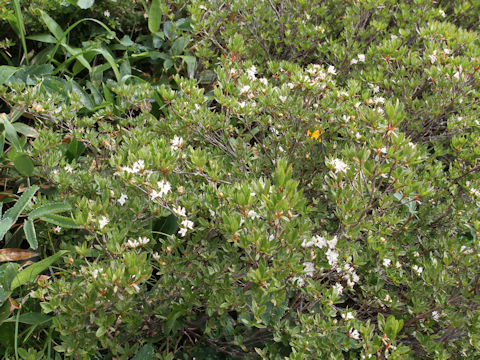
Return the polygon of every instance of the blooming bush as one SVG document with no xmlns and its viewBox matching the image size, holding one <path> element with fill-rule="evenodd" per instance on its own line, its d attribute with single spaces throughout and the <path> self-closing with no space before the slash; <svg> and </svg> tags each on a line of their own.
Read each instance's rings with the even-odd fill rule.
<svg viewBox="0 0 480 360">
<path fill-rule="evenodd" d="M 15 72 L 3 80 L 0 93 L 6 107 L 21 108 L 25 115 L 18 121 L 35 126 L 38 133 L 31 141 L 21 141 L 21 150 L 35 165 L 27 180 L 6 146 L 3 167 L 27 186 L 32 182 L 51 190 L 38 193 L 26 211 L 33 211 L 51 200 L 71 203 L 71 217 L 52 215 L 36 225 L 38 242 L 43 254 L 68 251 L 56 270 L 12 294 L 28 311 L 45 320 L 31 330 L 49 346 L 1 345 L 5 353 L 49 358 L 54 351 L 72 358 L 185 358 L 214 359 L 237 358 L 289 359 L 471 359 L 479 357 L 478 315 L 480 167 L 477 161 L 480 151 L 478 113 L 480 52 L 474 24 L 478 24 L 477 2 L 466 4 L 385 1 L 323 2 L 318 7 L 299 0 L 232 3 L 221 6 L 213 2 L 189 1 L 194 41 L 185 51 L 194 51 L 199 63 L 161 83 L 130 76 L 119 79 L 107 72 L 96 93 L 86 79 L 58 89 L 50 84 L 67 84 L 59 74 Z M 19 318 L 12 307 L 4 307 L 5 319 Z M 20 322 L 21 331 L 30 323 Z"/>
</svg>

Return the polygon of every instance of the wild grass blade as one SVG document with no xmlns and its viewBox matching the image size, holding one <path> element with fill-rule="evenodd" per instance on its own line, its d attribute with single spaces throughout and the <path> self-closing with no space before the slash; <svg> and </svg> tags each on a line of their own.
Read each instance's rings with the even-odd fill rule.
<svg viewBox="0 0 480 360">
<path fill-rule="evenodd" d="M 20 0 L 13 0 L 14 10 L 15 14 L 15 18 L 19 32 L 19 35 L 24 53 L 26 64 L 29 65 L 28 53 L 26 43 L 24 22 L 22 12 L 21 14 Z"/>
</svg>

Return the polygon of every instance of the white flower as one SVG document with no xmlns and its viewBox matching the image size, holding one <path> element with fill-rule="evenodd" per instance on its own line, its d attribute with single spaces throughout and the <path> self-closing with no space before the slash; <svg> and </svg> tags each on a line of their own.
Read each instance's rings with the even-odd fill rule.
<svg viewBox="0 0 480 360">
<path fill-rule="evenodd" d="M 337 236 L 334 236 L 332 239 L 327 241 L 329 248 L 332 249 L 336 247 L 338 239 Z"/>
<path fill-rule="evenodd" d="M 175 135 L 173 139 L 171 141 L 171 150 L 174 151 L 180 149 L 183 143 L 183 138 L 179 137 Z"/>
<path fill-rule="evenodd" d="M 254 211 L 255 210 L 250 210 L 247 215 L 251 218 L 254 219 L 256 219 L 260 218 L 259 214 Z"/>
<path fill-rule="evenodd" d="M 109 219 L 105 216 L 103 216 L 102 219 L 99 220 L 99 225 L 100 229 L 102 229 L 109 223 Z"/>
<path fill-rule="evenodd" d="M 255 80 L 255 75 L 257 71 L 256 67 L 253 64 L 251 67 L 246 70 L 247 74 L 247 77 L 252 80 Z"/>
<path fill-rule="evenodd" d="M 297 282 L 297 285 L 301 287 L 303 287 L 305 284 L 305 282 L 303 278 L 297 276 L 293 278 L 292 277 L 293 282 Z"/>
<path fill-rule="evenodd" d="M 432 316 L 433 320 L 438 321 L 440 320 L 440 315 L 437 311 L 433 311 L 432 314 Z"/>
<path fill-rule="evenodd" d="M 250 86 L 248 85 L 246 85 L 240 88 L 240 94 L 242 94 L 246 93 L 250 91 Z"/>
<path fill-rule="evenodd" d="M 351 65 L 359 63 L 358 62 L 358 60 L 356 59 L 352 59 L 350 63 Z"/>
<path fill-rule="evenodd" d="M 305 275 L 308 276 L 312 277 L 315 271 L 315 265 L 311 262 L 306 262 L 305 261 L 304 266 Z"/>
<path fill-rule="evenodd" d="M 120 168 L 122 172 L 126 172 L 132 174 L 136 172 L 131 168 L 129 167 L 124 166 L 126 167 L 122 167 Z"/>
<path fill-rule="evenodd" d="M 69 173 L 73 173 L 73 169 L 69 164 L 64 167 L 65 171 L 67 171 Z"/>
<path fill-rule="evenodd" d="M 327 70 L 328 73 L 334 75 L 336 75 L 336 71 L 334 66 L 332 65 L 330 65 Z"/>
<path fill-rule="evenodd" d="M 385 267 L 389 267 L 391 263 L 391 259 L 386 258 L 383 260 L 383 264 Z"/>
<path fill-rule="evenodd" d="M 346 163 L 341 160 L 337 158 L 336 158 L 329 161 L 329 165 L 332 165 L 334 168 L 336 172 L 346 172 L 349 168 L 349 167 Z"/>
<path fill-rule="evenodd" d="M 444 48 L 443 50 L 446 55 L 449 55 L 451 52 L 451 50 L 447 48 Z"/>
<path fill-rule="evenodd" d="M 341 316 L 345 321 L 352 320 L 355 318 L 352 312 L 348 311 L 350 312 L 344 313 L 342 313 Z"/>
<path fill-rule="evenodd" d="M 436 51 L 434 51 L 433 54 L 429 55 L 428 56 L 430 60 L 430 61 L 432 64 L 436 62 L 437 58 L 436 53 Z"/>
<path fill-rule="evenodd" d="M 318 246 L 316 247 L 322 248 L 326 246 L 327 244 L 327 243 L 326 239 L 320 236 L 316 235 L 314 235 L 310 241 L 304 240 L 302 244 L 303 247 Z"/>
<path fill-rule="evenodd" d="M 183 238 L 186 234 L 188 230 L 186 228 L 181 228 L 178 232 Z"/>
<path fill-rule="evenodd" d="M 446 17 L 446 13 L 441 9 L 438 10 L 440 11 L 438 11 L 441 16 L 445 18 Z"/>
<path fill-rule="evenodd" d="M 105 10 L 103 14 L 104 14 L 105 17 L 109 18 L 110 17 L 110 13 L 109 10 Z"/>
<path fill-rule="evenodd" d="M 156 252 L 152 254 L 153 259 L 157 261 L 160 260 L 161 257 L 160 256 L 158 253 L 159 252 Z"/>
<path fill-rule="evenodd" d="M 340 283 L 336 283 L 333 287 L 333 289 L 337 295 L 339 295 L 343 293 L 343 287 Z"/>
<path fill-rule="evenodd" d="M 350 337 L 356 340 L 359 340 L 360 339 L 360 335 L 358 331 L 355 328 L 354 330 L 350 332 Z"/>
<path fill-rule="evenodd" d="M 184 217 L 186 217 L 186 212 L 185 208 L 184 208 L 180 206 L 177 206 L 179 207 L 173 209 L 173 211 L 176 215 Z"/>
<path fill-rule="evenodd" d="M 419 276 L 423 271 L 423 267 L 420 267 L 416 265 L 413 265 L 412 268 Z"/>
<path fill-rule="evenodd" d="M 237 104 L 242 108 L 244 108 L 246 106 L 246 102 L 244 101 L 240 102 Z"/>
<path fill-rule="evenodd" d="M 122 193 L 120 197 L 117 201 L 122 207 L 125 203 L 127 202 L 125 201 L 129 198 L 128 197 L 126 194 Z"/>
<path fill-rule="evenodd" d="M 382 97 L 376 97 L 375 96 L 374 101 L 376 105 L 380 104 L 384 104 L 385 103 L 385 99 Z"/>
<path fill-rule="evenodd" d="M 331 249 L 329 249 L 326 253 L 327 259 L 330 266 L 335 267 L 337 264 L 338 259 L 339 255 L 339 254 Z"/>
<path fill-rule="evenodd" d="M 145 237 L 140 237 L 138 240 L 139 245 L 142 246 L 147 245 L 150 240 L 149 238 Z"/>
<path fill-rule="evenodd" d="M 140 171 L 144 169 L 144 160 L 137 160 L 133 165 L 133 169 L 132 169 L 134 173 L 138 173 Z"/>
<path fill-rule="evenodd" d="M 259 80 L 262 85 L 267 86 L 268 84 L 268 80 L 265 78 L 260 78 Z"/>
<path fill-rule="evenodd" d="M 160 190 L 160 192 L 159 190 L 160 196 L 166 195 L 167 193 L 171 191 L 171 186 L 169 182 L 165 180 L 160 180 L 162 181 L 157 182 L 157 185 Z"/>
<path fill-rule="evenodd" d="M 379 149 L 380 152 L 384 154 L 388 153 L 387 152 L 387 148 L 385 147 L 383 147 Z"/>
<path fill-rule="evenodd" d="M 282 103 L 286 103 L 285 102 L 287 98 L 286 96 L 279 96 L 279 100 L 280 99 Z"/>
<path fill-rule="evenodd" d="M 365 62 L 365 55 L 363 54 L 359 54 L 358 57 L 358 61 L 363 62 Z"/>
<path fill-rule="evenodd" d="M 193 229 L 193 225 L 195 224 L 191 221 L 187 219 L 185 219 L 180 223 L 182 224 L 184 228 Z"/>
<path fill-rule="evenodd" d="M 60 226 L 56 226 L 53 230 L 54 232 L 58 234 L 59 232 L 60 234 L 61 228 Z"/>
</svg>

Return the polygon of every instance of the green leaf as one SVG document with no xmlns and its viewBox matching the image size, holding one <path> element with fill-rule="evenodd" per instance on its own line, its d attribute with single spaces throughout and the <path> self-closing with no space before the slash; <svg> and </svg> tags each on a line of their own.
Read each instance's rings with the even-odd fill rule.
<svg viewBox="0 0 480 360">
<path fill-rule="evenodd" d="M 34 220 L 41 217 L 48 215 L 54 214 L 60 212 L 66 211 L 70 211 L 72 208 L 70 204 L 65 202 L 59 202 L 55 203 L 50 203 L 39 207 L 30 212 L 29 217 L 30 220 Z"/>
<path fill-rule="evenodd" d="M 27 37 L 27 39 L 41 42 L 54 44 L 58 42 L 57 41 L 52 35 L 48 34 L 35 34 Z"/>
<path fill-rule="evenodd" d="M 30 158 L 30 157 L 23 153 L 19 153 L 14 159 L 13 161 L 15 168 L 21 175 L 29 177 L 33 175 L 34 167 L 33 161 Z"/>
<path fill-rule="evenodd" d="M 18 319 L 19 322 L 22 323 L 30 325 L 40 325 L 44 323 L 48 322 L 52 320 L 52 316 L 36 312 L 31 312 L 29 313 L 21 314 Z M 15 322 L 16 318 L 13 317 L 7 320 L 5 321 L 7 322 Z"/>
<path fill-rule="evenodd" d="M 133 360 L 149 360 L 153 359 L 154 352 L 154 348 L 151 345 L 147 344 L 145 345 L 144 345 L 132 359 Z"/>
<path fill-rule="evenodd" d="M 9 229 L 16 221 L 28 203 L 33 197 L 36 192 L 39 188 L 38 186 L 32 186 L 24 192 L 13 207 L 6 211 L 0 223 L 0 241 L 4 237 L 6 233 Z"/>
<path fill-rule="evenodd" d="M 97 330 L 95 335 L 99 338 L 103 336 L 106 332 L 106 328 L 104 326 L 100 326 Z"/>
<path fill-rule="evenodd" d="M 60 226 L 64 228 L 80 229 L 84 228 L 83 227 L 75 223 L 74 219 L 58 215 L 53 214 L 49 215 L 41 216 L 40 219 L 47 222 Z"/>
<path fill-rule="evenodd" d="M 46 13 L 42 10 L 40 10 L 41 16 L 42 21 L 43 21 L 49 30 L 54 36 L 57 40 L 57 41 L 61 41 L 63 34 L 63 30 L 62 29 L 57 22 Z"/>
<path fill-rule="evenodd" d="M 36 138 L 38 135 L 38 131 L 32 127 L 29 126 L 23 123 L 17 122 L 19 123 L 14 123 L 12 124 L 14 128 L 16 131 L 17 132 L 25 136 L 30 137 Z"/>
<path fill-rule="evenodd" d="M 70 143 L 67 149 L 66 156 L 69 161 L 77 160 L 85 150 L 85 147 L 82 142 L 77 141 L 79 140 L 73 139 Z"/>
<path fill-rule="evenodd" d="M 28 219 L 26 219 L 24 223 L 24 230 L 26 237 L 27 240 L 30 246 L 34 251 L 38 248 L 38 244 L 36 234 L 35 228 L 32 220 Z"/>
<path fill-rule="evenodd" d="M 94 4 L 94 0 L 78 0 L 77 3 L 78 6 L 82 9 L 87 9 L 93 6 Z"/>
<path fill-rule="evenodd" d="M 170 216 L 163 217 L 155 220 L 152 227 L 152 232 L 155 233 L 160 234 L 162 238 L 169 235 L 175 234 L 178 229 L 178 222 L 177 217 L 173 214 L 168 215 Z"/>
<path fill-rule="evenodd" d="M 9 120 L 4 116 L 1 119 L 5 128 L 5 134 L 10 143 L 16 150 L 20 151 L 21 147 L 19 139 L 17 133 L 15 129 Z"/>
<path fill-rule="evenodd" d="M 11 66 L 3 65 L 4 66 L 0 66 L 0 85 L 1 85 L 5 84 L 14 73 L 19 70 L 19 68 Z"/>
<path fill-rule="evenodd" d="M 195 57 L 193 56 L 180 56 L 180 58 L 182 58 L 186 64 L 187 66 L 187 71 L 189 78 L 193 78 L 196 69 L 197 61 Z"/>
<path fill-rule="evenodd" d="M 148 27 L 151 33 L 154 34 L 158 32 L 159 31 L 162 17 L 161 4 L 161 0 L 153 0 L 150 8 L 148 12 Z"/>
<path fill-rule="evenodd" d="M 62 256 L 69 252 L 65 250 L 61 250 L 55 254 L 39 262 L 29 266 L 16 275 L 11 284 L 10 287 L 12 291 L 18 287 L 27 283 L 35 280 L 36 276 L 48 268 Z"/>
<path fill-rule="evenodd" d="M 183 52 L 190 40 L 189 38 L 184 37 L 180 37 L 176 39 L 172 45 L 171 50 L 172 55 L 179 55 Z"/>
<path fill-rule="evenodd" d="M 121 77 L 119 69 L 112 54 L 107 50 L 103 48 L 96 48 L 91 50 L 94 51 L 104 56 L 104 57 L 109 64 L 111 66 L 116 78 L 118 82 L 121 82 Z"/>
</svg>

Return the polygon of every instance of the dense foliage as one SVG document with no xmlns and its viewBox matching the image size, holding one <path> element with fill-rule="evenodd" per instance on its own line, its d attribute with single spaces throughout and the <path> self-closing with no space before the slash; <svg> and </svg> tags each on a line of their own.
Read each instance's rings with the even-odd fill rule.
<svg viewBox="0 0 480 360">
<path fill-rule="evenodd" d="M 266 1 L 135 0 L 0 1 L 0 56 L 0 129 L 2 189 L 0 196 L 0 353 L 7 359 L 241 359 L 474 359 L 480 357 L 480 216 L 480 123 L 478 119 L 480 87 L 480 45 L 478 32 L 480 1 L 373 0 L 341 1 L 270 0 Z"/>
</svg>

